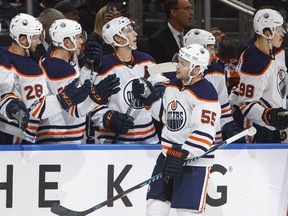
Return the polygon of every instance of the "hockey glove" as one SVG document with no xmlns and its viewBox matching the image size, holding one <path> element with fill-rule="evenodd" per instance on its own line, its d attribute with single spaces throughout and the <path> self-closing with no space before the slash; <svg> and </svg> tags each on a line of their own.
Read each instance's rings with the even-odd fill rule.
<svg viewBox="0 0 288 216">
<path fill-rule="evenodd" d="M 189 153 L 187 150 L 183 149 L 174 149 L 170 148 L 166 153 L 167 155 L 164 164 L 164 174 L 165 180 L 171 179 L 177 177 L 181 175 L 184 162 L 185 162 L 185 160 L 189 154 Z"/>
<path fill-rule="evenodd" d="M 8 104 L 6 107 L 7 116 L 11 119 L 15 119 L 18 123 L 20 129 L 24 131 L 27 127 L 30 116 L 29 110 L 26 107 L 24 103 L 18 99 L 12 99 Z"/>
<path fill-rule="evenodd" d="M 79 79 L 77 78 L 67 85 L 57 96 L 58 99 L 61 105 L 64 110 L 68 110 L 71 106 L 76 105 L 82 102 L 87 98 L 91 91 L 91 84 L 90 80 L 85 80 L 84 84 L 82 86 L 78 87 Z"/>
<path fill-rule="evenodd" d="M 222 136 L 223 140 L 225 140 L 235 135 L 240 132 L 241 132 L 241 129 L 232 121 L 227 123 L 222 127 Z M 239 139 L 234 142 L 235 143 L 246 143 L 245 137 L 243 137 Z"/>
<path fill-rule="evenodd" d="M 122 134 L 126 132 L 131 128 L 134 126 L 134 121 L 133 117 L 132 117 L 127 114 L 117 112 L 119 111 L 110 110 L 106 112 L 103 117 L 103 124 L 105 128 L 113 130 L 116 134 Z"/>
<path fill-rule="evenodd" d="M 139 79 L 134 79 L 132 83 L 132 91 L 135 98 L 144 103 L 145 109 L 150 109 L 151 105 L 156 101 L 160 98 L 159 97 L 157 93 L 157 89 L 153 87 L 151 83 L 148 81 L 144 79 L 141 79 L 142 82 L 140 83 Z"/>
<path fill-rule="evenodd" d="M 92 62 L 94 65 L 94 69 L 98 70 L 101 65 L 102 57 L 102 48 L 101 44 L 95 41 L 88 41 L 86 44 L 85 51 L 84 49 L 85 61 L 85 65 L 89 68 L 91 68 L 92 64 L 91 66 Z"/>
<path fill-rule="evenodd" d="M 287 128 L 288 126 L 288 110 L 281 108 L 266 108 L 263 113 L 262 115 L 262 119 L 267 125 L 275 127 L 278 130 L 282 130 Z"/>
<path fill-rule="evenodd" d="M 120 87 L 118 87 L 120 84 L 119 77 L 116 77 L 116 74 L 115 74 L 107 76 L 105 79 L 104 79 L 100 81 L 97 85 L 94 85 L 92 86 L 90 96 L 93 101 L 98 104 L 103 104 L 108 103 L 108 98 L 113 94 L 115 94 L 119 92 L 120 91 Z"/>
</svg>

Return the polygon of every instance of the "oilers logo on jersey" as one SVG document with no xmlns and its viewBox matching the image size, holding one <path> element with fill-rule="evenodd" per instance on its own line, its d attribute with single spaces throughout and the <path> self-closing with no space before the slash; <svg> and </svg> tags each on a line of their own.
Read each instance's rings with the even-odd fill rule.
<svg viewBox="0 0 288 216">
<path fill-rule="evenodd" d="M 277 85 L 278 91 L 282 99 L 286 96 L 286 80 L 285 82 L 286 77 L 286 73 L 284 69 L 283 68 L 279 68 L 278 70 L 277 79 Z"/>
<path fill-rule="evenodd" d="M 172 131 L 176 131 L 181 130 L 184 126 L 186 122 L 187 116 L 186 117 L 186 112 L 184 108 L 178 100 L 172 100 L 168 105 L 166 111 L 167 109 L 167 128 Z"/>
<path fill-rule="evenodd" d="M 143 109 L 144 107 L 144 103 L 138 100 L 133 101 L 134 99 L 134 96 L 132 92 L 132 83 L 133 79 L 128 82 L 127 83 L 124 88 L 123 93 L 123 97 L 125 102 L 129 107 L 131 103 L 133 104 L 132 105 L 133 109 Z M 134 101 L 132 102 L 134 103 L 131 102 Z"/>
</svg>

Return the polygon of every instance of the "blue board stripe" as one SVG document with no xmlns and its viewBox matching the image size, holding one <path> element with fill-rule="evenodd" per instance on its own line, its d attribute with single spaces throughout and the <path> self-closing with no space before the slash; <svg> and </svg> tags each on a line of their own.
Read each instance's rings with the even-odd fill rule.
<svg viewBox="0 0 288 216">
<path fill-rule="evenodd" d="M 149 144 L 143 145 L 145 144 L 102 144 L 88 145 L 84 144 L 80 145 L 70 144 L 49 144 L 45 145 L 0 145 L 0 151 L 60 151 L 83 150 L 161 150 L 161 147 L 158 143 L 157 145 L 153 144 Z M 220 149 L 229 150 L 250 149 L 288 149 L 288 144 L 283 144 L 230 144 Z"/>
</svg>

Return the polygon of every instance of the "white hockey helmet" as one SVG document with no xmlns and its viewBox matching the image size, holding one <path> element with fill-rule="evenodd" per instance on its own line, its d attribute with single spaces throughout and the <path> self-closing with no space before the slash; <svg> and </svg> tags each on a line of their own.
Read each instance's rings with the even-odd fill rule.
<svg viewBox="0 0 288 216">
<path fill-rule="evenodd" d="M 205 69 L 207 69 L 208 63 L 209 65 L 210 56 L 209 51 L 199 44 L 190 44 L 190 45 L 186 47 L 182 47 L 179 51 L 179 52 L 178 56 L 187 61 L 190 62 L 190 71 L 191 71 L 197 66 L 201 67 L 199 73 L 203 73 Z"/>
<path fill-rule="evenodd" d="M 77 22 L 73 20 L 67 19 L 58 19 L 53 22 L 49 29 L 49 34 L 51 38 L 52 42 L 53 45 L 57 47 L 61 47 L 69 51 L 75 51 L 77 47 L 76 42 L 76 36 L 80 34 L 81 34 L 85 37 L 85 35 L 88 36 L 82 30 L 82 29 L 81 25 Z M 71 42 L 74 44 L 74 48 L 67 48 L 64 44 L 64 39 L 66 38 L 70 38 Z M 85 38 L 82 38 L 83 40 L 85 42 Z"/>
<path fill-rule="evenodd" d="M 184 40 L 184 45 L 187 46 L 191 45 L 192 44 L 199 44 L 203 46 L 205 48 L 207 48 L 207 45 L 215 45 L 215 38 L 212 33 L 209 32 L 202 29 L 191 29 L 186 35 L 185 33 Z"/>
<path fill-rule="evenodd" d="M 129 45 L 129 42 L 127 38 L 123 32 L 123 28 L 124 28 L 127 26 L 132 24 L 134 27 L 134 23 L 131 20 L 126 17 L 120 16 L 122 17 L 115 18 L 111 20 L 103 26 L 102 31 L 102 35 L 105 42 L 113 47 L 120 46 L 125 46 Z M 114 36 L 115 36 L 117 35 L 123 38 L 127 41 L 126 44 L 122 45 L 121 45 L 114 40 Z"/>
<path fill-rule="evenodd" d="M 261 9 L 255 14 L 253 22 L 254 28 L 254 30 L 257 34 L 262 36 L 268 39 L 270 39 L 274 37 L 276 27 L 281 26 L 282 26 L 284 22 L 283 18 L 279 12 L 271 9 Z M 272 34 L 268 37 L 265 36 L 263 30 L 266 28 L 270 29 L 270 30 Z"/>
<path fill-rule="evenodd" d="M 44 40 L 44 36 L 43 27 L 39 20 L 38 20 L 34 17 L 28 14 L 23 13 L 19 13 L 19 14 L 12 18 L 11 22 L 10 23 L 10 35 L 12 39 L 18 43 L 21 47 L 25 49 L 29 49 L 31 47 L 31 43 L 32 37 L 36 35 L 40 35 L 41 36 L 40 40 Z M 20 35 L 26 35 L 28 42 L 28 46 L 26 47 L 21 44 L 20 45 L 19 38 Z"/>
</svg>

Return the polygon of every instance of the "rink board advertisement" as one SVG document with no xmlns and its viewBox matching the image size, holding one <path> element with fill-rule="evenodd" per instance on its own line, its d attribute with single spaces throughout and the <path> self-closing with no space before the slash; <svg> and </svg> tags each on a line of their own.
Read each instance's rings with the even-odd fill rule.
<svg viewBox="0 0 288 216">
<path fill-rule="evenodd" d="M 116 195 L 149 178 L 160 150 L 160 145 L 44 145 L 38 146 L 34 145 L 6 146 L 1 145 L 0 150 L 0 215 L 7 216 L 54 216 L 50 211 L 50 206 L 55 202 L 59 202 L 66 207 L 79 211 L 88 209 Z M 268 216 L 268 176 L 273 175 L 278 184 L 287 186 L 288 154 L 288 144 L 245 145 L 233 144 L 216 151 L 215 164 L 211 173 L 205 216 L 211 215 L 216 216 Z M 148 186 L 146 186 L 130 193 L 124 197 L 88 215 L 107 216 L 114 215 L 137 216 L 144 216 L 146 202 L 145 197 Z M 176 215 L 173 210 L 170 215 Z"/>
</svg>

